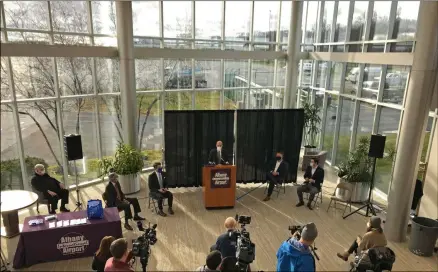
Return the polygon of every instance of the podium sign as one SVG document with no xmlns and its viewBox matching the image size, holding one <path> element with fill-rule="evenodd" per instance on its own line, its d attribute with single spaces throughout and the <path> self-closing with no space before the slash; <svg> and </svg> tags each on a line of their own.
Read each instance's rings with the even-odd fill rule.
<svg viewBox="0 0 438 272">
<path fill-rule="evenodd" d="M 218 165 L 214 166 L 207 166 L 203 167 L 203 188 L 204 204 L 206 208 L 230 208 L 234 207 L 235 203 L 236 179 L 236 166 L 232 165 Z"/>
</svg>

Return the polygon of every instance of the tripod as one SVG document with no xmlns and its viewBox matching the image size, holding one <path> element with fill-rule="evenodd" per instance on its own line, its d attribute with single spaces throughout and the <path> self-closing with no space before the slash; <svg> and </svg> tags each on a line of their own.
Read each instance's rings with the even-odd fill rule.
<svg viewBox="0 0 438 272">
<path fill-rule="evenodd" d="M 74 162 L 75 175 L 76 193 L 77 200 L 76 203 L 76 207 L 74 211 L 81 210 L 82 210 L 82 203 L 80 201 L 79 185 L 78 176 L 77 171 L 76 160 L 72 161 Z"/>
<path fill-rule="evenodd" d="M 3 250 L 0 249 L 1 254 L 0 256 L 1 264 L 0 269 L 1 267 L 1 272 L 5 272 L 10 271 L 8 265 L 9 267 L 9 262 L 4 253 Z"/>
<path fill-rule="evenodd" d="M 368 217 L 370 211 L 375 217 L 376 213 L 372 203 L 372 193 L 374 186 L 374 178 L 375 174 L 376 162 L 377 158 L 375 157 L 374 157 L 372 169 L 372 174 L 370 184 L 370 188 L 368 198 L 364 205 L 352 212 L 342 217 L 344 219 L 352 215 L 353 214 L 358 212 L 366 207 L 366 213 L 365 215 L 358 213 L 361 215 L 364 216 Z"/>
</svg>

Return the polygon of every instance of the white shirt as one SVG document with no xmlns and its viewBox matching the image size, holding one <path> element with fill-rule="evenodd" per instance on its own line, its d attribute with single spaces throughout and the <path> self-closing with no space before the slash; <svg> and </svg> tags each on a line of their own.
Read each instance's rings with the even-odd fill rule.
<svg viewBox="0 0 438 272">
<path fill-rule="evenodd" d="M 156 173 L 160 187 L 160 189 L 163 188 L 163 182 L 161 173 L 160 173 L 156 171 Z"/>
<path fill-rule="evenodd" d="M 312 166 L 311 172 L 312 176 L 313 176 L 317 168 L 318 167 L 313 168 Z"/>
<path fill-rule="evenodd" d="M 279 161 L 278 162 L 277 160 L 276 165 L 274 169 L 274 173 L 275 171 L 276 173 L 279 167 L 282 162 L 282 160 Z"/>
</svg>

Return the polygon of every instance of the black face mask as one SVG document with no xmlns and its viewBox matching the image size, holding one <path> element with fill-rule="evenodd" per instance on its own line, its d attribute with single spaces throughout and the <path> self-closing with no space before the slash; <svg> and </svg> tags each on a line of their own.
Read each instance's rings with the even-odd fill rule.
<svg viewBox="0 0 438 272">
<path fill-rule="evenodd" d="M 282 158 L 283 157 L 277 156 L 276 159 L 278 161 L 280 161 Z"/>
</svg>

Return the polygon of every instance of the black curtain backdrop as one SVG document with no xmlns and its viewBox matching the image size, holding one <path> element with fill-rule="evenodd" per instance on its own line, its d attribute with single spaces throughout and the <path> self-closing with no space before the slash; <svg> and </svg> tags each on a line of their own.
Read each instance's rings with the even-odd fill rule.
<svg viewBox="0 0 438 272">
<path fill-rule="evenodd" d="M 274 158 L 276 151 L 284 151 L 284 159 L 289 165 L 289 169 L 288 182 L 297 181 L 297 172 L 304 122 L 304 109 L 282 109 L 280 110 L 237 110 L 237 132 L 236 155 L 237 177 L 237 182 L 261 182 L 265 180 L 266 173 L 269 164 Z"/>
<path fill-rule="evenodd" d="M 231 110 L 220 110 L 216 111 L 210 110 L 201 110 L 197 111 L 165 111 L 164 121 L 165 153 L 166 170 L 168 175 L 168 187 L 183 187 L 200 186 L 202 183 L 202 166 L 207 163 L 209 151 L 215 147 L 216 141 L 222 140 L 224 146 L 230 157 L 233 153 L 233 141 L 234 117 L 235 111 Z"/>
</svg>

